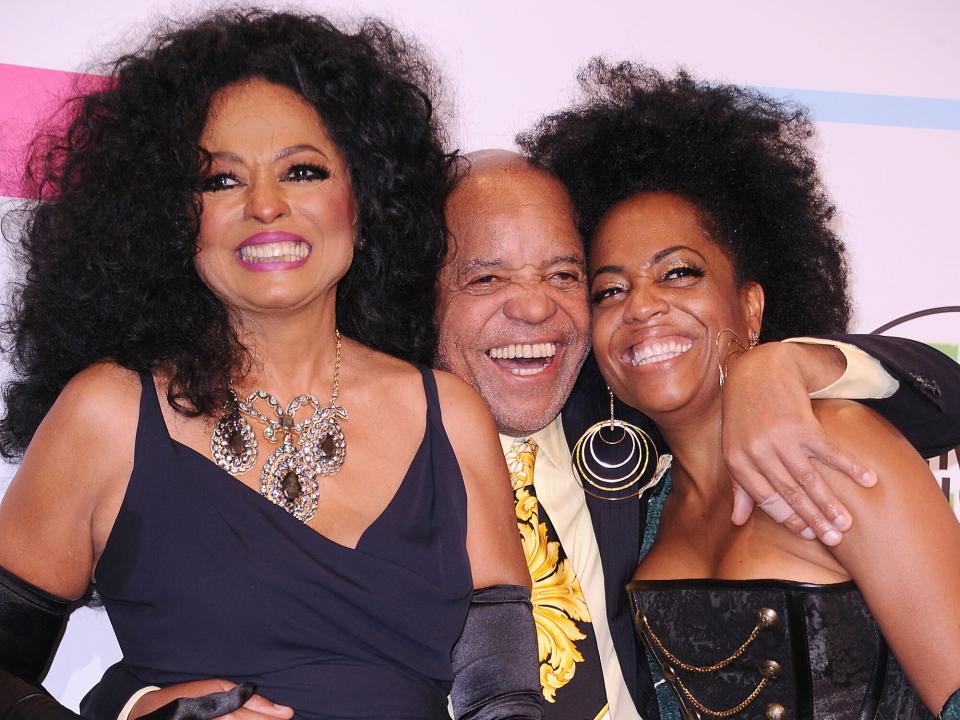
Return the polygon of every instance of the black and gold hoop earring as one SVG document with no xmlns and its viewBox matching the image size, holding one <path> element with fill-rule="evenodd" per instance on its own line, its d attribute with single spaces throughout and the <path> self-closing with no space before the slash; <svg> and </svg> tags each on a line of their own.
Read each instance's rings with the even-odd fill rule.
<svg viewBox="0 0 960 720">
<path fill-rule="evenodd" d="M 575 474 L 584 492 L 595 498 L 610 501 L 620 501 L 635 498 L 658 482 L 666 468 L 661 469 L 660 456 L 654 442 L 647 432 L 631 423 L 615 418 L 613 393 L 608 389 L 610 400 L 610 418 L 596 423 L 584 432 L 573 447 L 572 461 Z M 603 444 L 605 460 L 597 455 L 597 441 Z M 652 475 L 651 479 L 641 486 L 641 479 Z"/>
</svg>

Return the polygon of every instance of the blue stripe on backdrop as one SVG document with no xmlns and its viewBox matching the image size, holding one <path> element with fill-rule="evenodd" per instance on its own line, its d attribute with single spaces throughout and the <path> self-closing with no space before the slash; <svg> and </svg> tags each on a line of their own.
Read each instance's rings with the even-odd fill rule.
<svg viewBox="0 0 960 720">
<path fill-rule="evenodd" d="M 814 121 L 914 128 L 960 130 L 960 99 L 948 99 L 856 93 L 769 87 L 756 87 L 757 90 L 784 100 L 796 101 L 810 108 Z"/>
</svg>

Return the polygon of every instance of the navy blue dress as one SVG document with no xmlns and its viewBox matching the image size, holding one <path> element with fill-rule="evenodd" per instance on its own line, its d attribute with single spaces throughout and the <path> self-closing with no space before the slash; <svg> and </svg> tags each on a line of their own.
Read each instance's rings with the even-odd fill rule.
<svg viewBox="0 0 960 720">
<path fill-rule="evenodd" d="M 447 719 L 447 696 L 452 678 L 450 652 L 463 627 L 473 585 L 466 550 L 466 499 L 462 476 L 442 424 L 433 372 L 421 367 L 427 402 L 427 417 L 424 438 L 394 498 L 351 550 L 327 539 L 168 434 L 151 377 L 144 376 L 133 473 L 119 514 L 97 568 L 97 585 L 124 654 L 123 669 L 144 684 L 161 685 L 212 677 L 256 682 L 262 695 L 293 708 L 302 719 Z"/>
</svg>

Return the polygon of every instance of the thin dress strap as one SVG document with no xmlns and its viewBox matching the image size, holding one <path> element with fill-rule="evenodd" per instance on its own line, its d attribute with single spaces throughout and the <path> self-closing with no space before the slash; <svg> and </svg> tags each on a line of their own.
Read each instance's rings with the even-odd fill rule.
<svg viewBox="0 0 960 720">
<path fill-rule="evenodd" d="M 156 386 L 153 376 L 149 373 L 139 372 L 141 383 L 140 414 L 137 435 L 137 445 L 139 451 L 142 438 L 166 437 L 169 441 L 170 436 L 164 419 Z"/>
<path fill-rule="evenodd" d="M 435 428 L 439 425 L 442 429 L 442 416 L 440 407 L 438 390 L 435 376 L 433 370 L 426 366 L 418 363 L 416 366 L 421 373 L 427 402 L 427 425 L 431 425 Z"/>
</svg>

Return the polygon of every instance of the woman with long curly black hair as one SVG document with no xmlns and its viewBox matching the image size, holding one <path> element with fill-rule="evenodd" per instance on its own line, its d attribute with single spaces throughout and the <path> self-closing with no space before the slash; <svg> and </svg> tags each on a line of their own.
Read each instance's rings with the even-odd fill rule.
<svg viewBox="0 0 960 720">
<path fill-rule="evenodd" d="M 931 717 L 934 712 L 960 713 L 960 628 L 955 607 L 960 591 L 960 527 L 922 460 L 897 430 L 864 406 L 841 400 L 816 401 L 815 414 L 833 439 L 854 449 L 880 479 L 870 490 L 846 482 L 836 470 L 817 462 L 817 468 L 854 518 L 841 544 L 831 547 L 803 539 L 757 512 L 740 528 L 728 522 L 734 502 L 729 474 L 721 458 L 722 389 L 728 364 L 735 355 L 759 355 L 758 340 L 845 330 L 850 314 L 844 246 L 829 225 L 835 210 L 821 186 L 814 158 L 806 145 L 813 128 L 804 111 L 743 87 L 699 82 L 683 71 L 670 78 L 642 65 L 594 60 L 580 76 L 586 97 L 581 106 L 549 117 L 520 142 L 534 159 L 559 175 L 570 190 L 589 249 L 594 354 L 605 380 L 616 395 L 654 420 L 673 455 L 672 471 L 650 498 L 641 560 L 630 587 L 637 629 L 648 651 L 662 718 Z"/>
<path fill-rule="evenodd" d="M 82 98 L 65 138 L 38 141 L 31 178 L 39 196 L 18 239 L 25 272 L 6 325 L 16 375 L 5 387 L 0 449 L 23 461 L 0 506 L 0 709 L 49 711 L 34 683 L 42 672 L 69 605 L 95 582 L 126 657 L 99 692 L 156 685 L 131 708 L 134 718 L 175 700 L 253 681 L 280 709 L 261 701 L 242 713 L 311 718 L 445 718 L 449 692 L 461 717 L 538 717 L 539 697 L 527 574 L 517 539 L 507 476 L 492 420 L 478 395 L 453 377 L 426 369 L 433 350 L 434 276 L 444 250 L 443 201 L 448 190 L 450 162 L 430 100 L 433 76 L 418 50 L 378 21 L 345 32 L 321 17 L 253 11 L 223 13 L 158 33 L 139 51 L 118 60 L 105 88 Z M 491 683 L 487 664 L 494 660 L 513 669 Z"/>
</svg>

